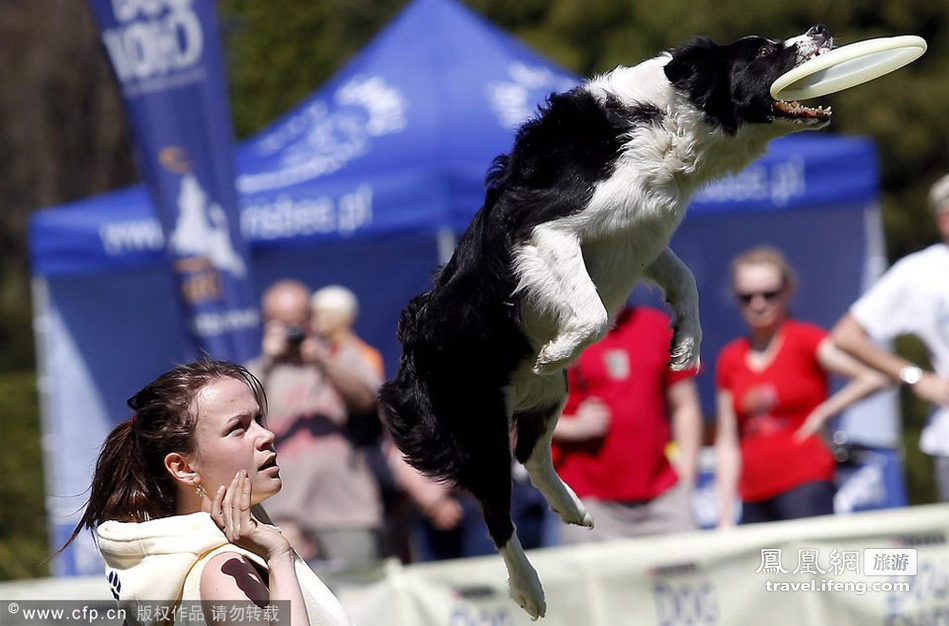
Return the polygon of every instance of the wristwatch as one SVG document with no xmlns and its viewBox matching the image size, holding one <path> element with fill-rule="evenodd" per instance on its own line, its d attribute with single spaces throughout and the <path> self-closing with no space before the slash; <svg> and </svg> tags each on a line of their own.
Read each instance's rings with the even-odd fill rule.
<svg viewBox="0 0 949 626">
<path fill-rule="evenodd" d="M 913 365 L 901 368 L 899 372 L 899 379 L 904 383 L 912 386 L 920 381 L 924 372 L 920 367 Z"/>
</svg>

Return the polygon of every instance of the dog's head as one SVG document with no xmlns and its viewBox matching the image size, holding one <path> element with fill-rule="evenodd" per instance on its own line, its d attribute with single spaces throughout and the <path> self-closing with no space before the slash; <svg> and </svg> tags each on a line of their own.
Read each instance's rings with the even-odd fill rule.
<svg viewBox="0 0 949 626">
<path fill-rule="evenodd" d="M 775 101 L 770 94 L 770 86 L 778 77 L 809 59 L 831 49 L 833 41 L 827 28 L 818 24 L 798 37 L 782 41 L 755 36 L 746 37 L 726 45 L 719 45 L 706 38 L 698 38 L 671 52 L 671 58 L 664 69 L 667 78 L 677 89 L 686 94 L 693 105 L 704 112 L 708 120 L 721 126 L 726 132 L 736 133 L 743 124 L 793 124 L 787 130 L 822 127 L 829 123 L 831 114 L 829 109 L 804 107 L 795 102 Z"/>
</svg>

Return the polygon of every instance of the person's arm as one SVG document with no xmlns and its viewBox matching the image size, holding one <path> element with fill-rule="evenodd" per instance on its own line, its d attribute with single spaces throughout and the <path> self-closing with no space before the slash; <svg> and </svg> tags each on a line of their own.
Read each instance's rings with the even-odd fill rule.
<svg viewBox="0 0 949 626">
<path fill-rule="evenodd" d="M 309 337 L 301 345 L 301 356 L 305 362 L 314 363 L 321 370 L 328 380 L 340 394 L 349 410 L 358 413 L 368 413 L 374 410 L 376 406 L 376 391 L 367 381 L 364 377 L 333 356 L 327 346 L 318 339 Z"/>
<path fill-rule="evenodd" d="M 288 541 L 275 529 L 259 523 L 251 514 L 251 482 L 245 471 L 240 471 L 226 489 L 222 484 L 215 496 L 209 513 L 230 542 L 257 554 L 266 561 L 268 568 L 268 580 L 266 585 L 252 564 L 242 555 L 235 553 L 221 553 L 210 560 L 201 575 L 200 586 L 201 600 L 205 602 L 224 601 L 252 601 L 257 603 L 269 601 L 289 601 L 291 626 L 310 626 L 301 588 L 295 572 L 293 551 Z"/>
<path fill-rule="evenodd" d="M 425 476 L 406 462 L 401 453 L 394 445 L 390 445 L 386 451 L 386 458 L 396 483 L 409 497 L 430 521 L 434 527 L 440 530 L 448 530 L 457 526 L 464 514 L 463 508 L 451 489 L 447 484 Z"/>
<path fill-rule="evenodd" d="M 719 390 L 717 394 L 717 425 L 715 445 L 716 453 L 716 486 L 718 506 L 718 528 L 734 526 L 733 513 L 741 465 L 741 456 L 738 433 L 737 418 L 734 412 L 731 392 Z"/>
<path fill-rule="evenodd" d="M 865 330 L 851 313 L 847 313 L 838 322 L 832 331 L 831 336 L 835 344 L 864 363 L 885 374 L 894 382 L 902 382 L 900 374 L 905 368 L 916 367 L 913 363 L 873 342 Z M 911 385 L 913 392 L 919 397 L 936 405 L 949 406 L 949 380 L 943 379 L 931 372 L 924 372 L 919 381 Z"/>
<path fill-rule="evenodd" d="M 212 558 L 202 572 L 200 586 L 202 602 L 234 602 L 249 601 L 258 604 L 280 601 L 288 601 L 290 613 L 289 625 L 294 626 L 308 626 L 309 622 L 303 597 L 294 567 L 294 559 L 292 551 L 288 551 L 281 557 L 272 557 L 267 559 L 269 584 L 265 584 L 256 568 L 246 557 L 234 552 L 225 552 Z M 220 621 L 220 616 L 216 616 L 215 624 L 229 624 L 229 621 Z"/>
<path fill-rule="evenodd" d="M 831 337 L 834 343 L 842 349 L 866 364 L 885 374 L 895 381 L 899 381 L 899 374 L 902 369 L 913 364 L 909 361 L 893 353 L 872 341 L 864 329 L 852 314 L 847 312 L 837 323 L 831 332 Z"/>
<path fill-rule="evenodd" d="M 672 384 L 666 391 L 671 420 L 672 434 L 678 451 L 677 466 L 680 479 L 685 485 L 691 488 L 695 483 L 702 436 L 702 413 L 695 379 L 689 378 Z"/>
<path fill-rule="evenodd" d="M 864 365 L 851 356 L 839 349 L 831 338 L 827 337 L 819 345 L 817 355 L 818 361 L 823 369 L 827 372 L 847 377 L 851 380 L 846 385 L 815 408 L 795 434 L 795 439 L 802 440 L 820 431 L 831 417 L 870 394 L 887 386 L 890 381 L 885 375 Z"/>
<path fill-rule="evenodd" d="M 609 430 L 610 418 L 609 408 L 599 399 L 590 397 L 583 401 L 579 406 L 575 414 L 569 416 L 565 415 L 558 420 L 553 433 L 553 439 L 564 443 L 575 442 L 604 437 Z"/>
</svg>

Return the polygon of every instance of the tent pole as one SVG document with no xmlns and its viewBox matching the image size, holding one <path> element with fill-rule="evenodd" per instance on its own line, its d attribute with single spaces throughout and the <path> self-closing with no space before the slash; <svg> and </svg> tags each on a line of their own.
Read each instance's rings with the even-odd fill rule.
<svg viewBox="0 0 949 626">
<path fill-rule="evenodd" d="M 437 248 L 439 264 L 444 265 L 449 261 L 456 245 L 456 239 L 454 234 L 450 228 L 441 228 L 437 234 Z"/>
<path fill-rule="evenodd" d="M 41 431 L 41 448 L 43 457 L 44 485 L 44 508 L 47 514 L 47 526 L 49 531 L 51 552 L 56 550 L 55 512 L 50 505 L 49 495 L 52 489 L 55 469 L 52 460 L 56 451 L 51 448 L 53 428 L 53 399 L 50 356 L 51 351 L 49 331 L 50 317 L 50 303 L 49 286 L 46 278 L 40 275 L 33 275 L 31 282 L 31 296 L 33 312 L 32 321 L 36 359 L 36 382 L 39 404 L 39 412 Z M 58 560 L 53 560 L 50 565 L 54 575 L 61 575 L 62 563 Z"/>
<path fill-rule="evenodd" d="M 866 242 L 866 253 L 860 291 L 862 293 L 869 289 L 886 270 L 888 265 L 885 243 L 885 235 L 883 230 L 882 209 L 877 201 L 864 207 L 864 226 Z"/>
</svg>

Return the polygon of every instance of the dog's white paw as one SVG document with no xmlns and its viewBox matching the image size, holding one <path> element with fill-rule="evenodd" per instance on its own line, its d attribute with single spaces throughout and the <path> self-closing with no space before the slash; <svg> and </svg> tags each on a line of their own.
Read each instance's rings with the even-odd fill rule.
<svg viewBox="0 0 949 626">
<path fill-rule="evenodd" d="M 601 308 L 581 321 L 574 321 L 564 327 L 558 335 L 544 345 L 539 352 L 532 369 L 535 374 L 544 376 L 556 374 L 565 368 L 580 355 L 585 348 L 603 338 L 609 329 L 609 317 L 605 310 Z"/>
<path fill-rule="evenodd" d="M 537 375 L 542 376 L 549 376 L 558 374 L 565 369 L 573 358 L 572 352 L 565 355 L 558 351 L 549 349 L 552 344 L 547 344 L 540 352 L 531 370 Z"/>
<path fill-rule="evenodd" d="M 544 362 L 537 360 L 532 368 L 533 373 L 539 376 L 550 376 L 557 375 L 565 369 L 568 363 L 564 361 Z"/>
<path fill-rule="evenodd" d="M 594 520 L 591 514 L 583 509 L 579 517 L 572 517 L 568 518 L 561 515 L 561 518 L 567 523 L 589 528 L 594 528 Z"/>
<path fill-rule="evenodd" d="M 674 371 L 679 371 L 687 369 L 698 368 L 700 364 L 700 355 L 701 331 L 696 332 L 677 329 L 674 334 L 670 351 L 670 368 Z"/>
<path fill-rule="evenodd" d="M 564 509 L 554 508 L 554 510 L 561 518 L 565 523 L 592 528 L 594 525 L 594 521 L 591 515 L 579 501 L 576 501 L 574 506 Z"/>
<path fill-rule="evenodd" d="M 586 527 L 591 529 L 594 528 L 594 521 L 592 517 L 589 512 L 584 511 L 584 514 L 582 519 L 578 525 Z"/>
<path fill-rule="evenodd" d="M 510 592 L 512 599 L 528 613 L 533 621 L 545 616 L 546 610 L 546 602 L 542 585 L 534 569 L 525 560 L 526 568 L 517 575 L 513 571 L 510 580 Z"/>
<path fill-rule="evenodd" d="M 535 620 L 546 615 L 546 603 L 543 588 L 538 575 L 525 554 L 515 533 L 499 550 L 503 559 L 509 575 L 510 594 L 513 600 L 520 606 Z"/>
</svg>

